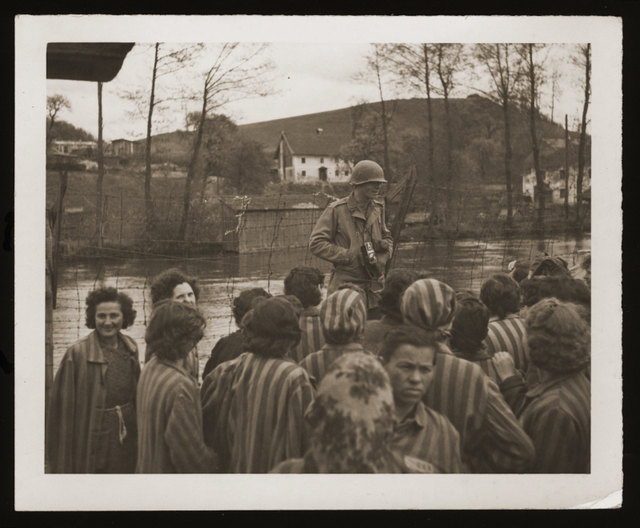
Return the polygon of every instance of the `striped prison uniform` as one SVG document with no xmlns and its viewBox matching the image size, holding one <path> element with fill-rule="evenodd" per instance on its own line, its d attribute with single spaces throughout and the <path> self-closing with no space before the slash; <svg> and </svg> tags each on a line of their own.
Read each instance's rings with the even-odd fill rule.
<svg viewBox="0 0 640 528">
<path fill-rule="evenodd" d="M 401 421 L 395 424 L 392 444 L 393 450 L 404 456 L 410 456 L 431 464 L 434 468 L 434 473 L 460 473 L 464 471 L 461 459 L 459 435 L 455 428 L 447 418 L 439 413 L 425 407 L 422 402 L 418 402 L 413 411 Z"/>
<path fill-rule="evenodd" d="M 301 331 L 301 338 L 299 343 L 290 353 L 293 360 L 298 363 L 311 354 L 319 350 L 325 343 L 322 331 L 322 327 L 319 310 L 317 306 L 309 306 L 302 311 L 299 320 L 299 324 Z"/>
<path fill-rule="evenodd" d="M 521 398 L 515 400 L 514 405 L 526 431 L 533 440 L 536 450 L 535 473 L 590 473 L 590 382 L 584 370 L 578 373 L 561 375 L 540 383 L 528 391 L 523 381 L 514 376 L 506 380 L 501 387 L 504 391 L 507 385 L 510 392 L 520 392 Z"/>
<path fill-rule="evenodd" d="M 199 383 L 199 355 L 197 346 L 190 350 L 185 360 L 185 368 L 188 373 Z M 151 357 L 151 353 L 148 346 L 145 353 L 145 364 L 150 361 Z"/>
<path fill-rule="evenodd" d="M 457 429 L 460 436 L 463 461 L 472 473 L 495 473 L 524 472 L 531 468 L 535 455 L 533 445 L 502 396 L 498 387 L 490 378 L 486 376 L 480 367 L 470 362 L 456 357 L 449 350 L 438 351 L 436 366 L 431 384 L 423 400 L 427 407 L 445 415 Z"/>
<path fill-rule="evenodd" d="M 304 420 L 304 413 L 314 397 L 314 392 L 307 373 L 289 359 L 263 357 L 246 351 L 233 360 L 221 364 L 205 378 L 201 391 L 205 442 L 213 448 L 219 456 L 221 472 L 234 473 L 266 473 L 282 460 L 301 457 L 308 446 L 308 438 Z"/>
<path fill-rule="evenodd" d="M 461 353 L 457 350 L 453 350 L 454 354 L 461 359 L 471 362 L 479 366 L 487 376 L 491 378 L 495 383 L 499 385 L 500 379 L 491 357 L 484 348 L 471 354 Z"/>
<path fill-rule="evenodd" d="M 137 473 L 208 473 L 216 471 L 215 454 L 205 446 L 203 437 L 201 409 L 196 381 L 185 369 L 171 362 L 158 358 L 154 355 L 144 367 L 139 382 L 137 392 L 138 450 Z"/>
<path fill-rule="evenodd" d="M 516 314 L 512 314 L 503 319 L 490 319 L 487 336 L 484 342 L 487 347 L 487 352 L 491 356 L 500 351 L 505 351 L 510 353 L 514 360 L 515 368 L 526 374 L 529 361 L 526 340 L 526 329 L 523 320 Z"/>
<path fill-rule="evenodd" d="M 360 343 L 355 342 L 342 345 L 334 345 L 326 344 L 319 350 L 308 356 L 298 364 L 304 368 L 309 375 L 316 389 L 331 364 L 345 353 L 356 352 L 366 352 Z"/>
</svg>

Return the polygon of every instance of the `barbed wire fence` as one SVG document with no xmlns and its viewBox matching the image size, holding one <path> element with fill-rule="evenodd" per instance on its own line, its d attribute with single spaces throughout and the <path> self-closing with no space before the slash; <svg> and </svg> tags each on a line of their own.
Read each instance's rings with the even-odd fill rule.
<svg viewBox="0 0 640 528">
<path fill-rule="evenodd" d="M 86 295 L 100 284 L 114 286 L 132 296 L 137 315 L 134 325 L 125 331 L 138 342 L 141 360 L 144 356 L 144 331 L 151 312 L 150 283 L 153 277 L 168 267 L 176 267 L 197 278 L 201 290 L 198 304 L 208 322 L 205 336 L 198 346 L 202 369 L 215 342 L 236 329 L 231 310 L 233 297 L 246 288 L 262 287 L 274 295 L 283 293 L 282 281 L 292 267 L 304 265 L 317 267 L 328 275 L 332 265 L 313 256 L 308 249 L 309 235 L 329 199 L 319 191 L 300 208 L 283 192 L 261 198 L 267 205 L 257 206 L 245 198 L 237 207 L 231 197 L 212 196 L 193 205 L 185 241 L 177 236 L 182 204 L 181 190 L 177 185 L 155 199 L 154 233 L 147 233 L 143 198 L 128 191 L 127 185 L 105 192 L 104 223 L 101 230 L 102 248 L 96 243 L 95 194 L 70 190 L 66 195 L 59 248 L 61 255 L 57 276 L 57 304 L 53 312 L 52 327 L 55 371 L 67 347 L 87 333 L 84 314 Z M 535 209 L 521 202 L 514 208 L 513 231 L 505 232 L 505 210 L 498 192 L 488 196 L 472 189 L 455 191 L 457 217 L 454 222 L 446 225 L 433 214 L 426 202 L 420 203 L 414 195 L 401 234 L 394 268 L 411 269 L 447 282 L 457 289 L 479 290 L 482 281 L 495 272 L 505 271 L 511 260 L 531 261 L 540 251 L 565 258 L 570 266 L 575 264 L 578 251 L 590 248 L 590 235 L 565 234 L 557 228 L 565 222 L 561 205 L 550 204 L 543 214 L 547 231 L 539 237 L 530 236 L 535 222 Z M 388 204 L 387 219 L 393 224 L 398 204 Z M 443 190 L 421 182 L 423 191 L 437 193 Z M 48 203 L 55 199 L 55 184 L 48 191 Z"/>
</svg>

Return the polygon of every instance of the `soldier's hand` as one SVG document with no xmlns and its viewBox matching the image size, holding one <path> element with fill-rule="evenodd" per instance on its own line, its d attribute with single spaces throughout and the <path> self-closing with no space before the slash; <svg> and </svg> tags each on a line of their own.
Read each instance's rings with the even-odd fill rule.
<svg viewBox="0 0 640 528">
<path fill-rule="evenodd" d="M 494 366 L 499 377 L 501 382 L 509 377 L 517 374 L 513 358 L 510 353 L 505 351 L 495 353 L 492 359 Z"/>
<path fill-rule="evenodd" d="M 374 250 L 378 253 L 386 252 L 390 249 L 391 245 L 387 240 L 379 240 L 374 242 Z"/>
</svg>

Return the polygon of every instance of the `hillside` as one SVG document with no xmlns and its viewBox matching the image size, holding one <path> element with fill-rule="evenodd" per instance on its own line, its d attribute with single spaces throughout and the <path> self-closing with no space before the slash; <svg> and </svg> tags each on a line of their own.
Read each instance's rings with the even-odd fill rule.
<svg viewBox="0 0 640 528">
<path fill-rule="evenodd" d="M 268 156 L 274 155 L 281 131 L 285 132 L 295 152 L 299 154 L 313 154 L 304 150 L 311 144 L 317 145 L 320 138 L 327 154 L 336 155 L 357 135 L 379 126 L 378 103 L 370 103 L 352 107 L 242 125 L 238 127 L 242 134 L 262 144 Z M 454 156 L 460 174 L 472 173 L 485 182 L 503 182 L 503 125 L 502 108 L 487 99 L 476 95 L 450 100 Z M 426 164 L 427 101 L 422 98 L 387 100 L 387 108 L 392 115 L 389 133 L 392 165 L 403 171 L 409 162 L 420 166 Z M 564 128 L 542 116 L 538 119 L 537 126 L 543 157 L 543 170 L 555 170 L 559 163 L 564 163 Z M 511 111 L 513 163 L 513 171 L 516 176 L 531 169 L 531 153 L 528 114 L 515 109 Z M 164 161 L 186 162 L 191 144 L 192 132 L 176 131 L 154 136 L 153 149 L 156 159 Z M 444 99 L 433 98 L 432 105 L 436 157 L 443 158 L 446 138 Z M 577 133 L 571 132 L 570 164 L 577 164 Z M 587 164 L 590 164 L 589 148 L 587 148 Z M 443 163 L 442 158 L 435 163 Z M 377 158 L 373 152 L 370 157 Z"/>
</svg>

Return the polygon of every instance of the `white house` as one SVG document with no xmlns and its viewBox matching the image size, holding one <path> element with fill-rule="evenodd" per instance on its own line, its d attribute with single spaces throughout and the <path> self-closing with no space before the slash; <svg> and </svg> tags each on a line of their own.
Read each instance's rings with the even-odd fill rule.
<svg viewBox="0 0 640 528">
<path fill-rule="evenodd" d="M 564 169 L 558 169 L 556 170 L 544 171 L 543 180 L 547 186 L 547 191 L 551 196 L 551 203 L 556 204 L 564 204 L 565 196 L 567 191 L 565 187 Z M 569 167 L 568 188 L 568 204 L 575 204 L 577 200 L 577 167 Z M 531 170 L 529 173 L 523 176 L 523 194 L 534 200 L 536 183 L 535 171 Z M 582 190 L 583 188 L 583 193 L 591 188 L 591 167 L 584 167 Z"/>
<path fill-rule="evenodd" d="M 277 162 L 278 175 L 281 181 L 300 183 L 321 181 L 330 182 L 348 182 L 351 174 L 352 167 L 347 161 L 340 159 L 337 155 L 344 143 L 344 136 L 324 131 L 321 127 L 309 132 L 291 134 L 290 138 L 282 130 L 274 158 Z"/>
<path fill-rule="evenodd" d="M 66 154 L 71 154 L 78 151 L 93 152 L 97 147 L 97 141 L 62 140 L 52 140 L 50 146 L 50 151 L 55 153 Z"/>
</svg>

